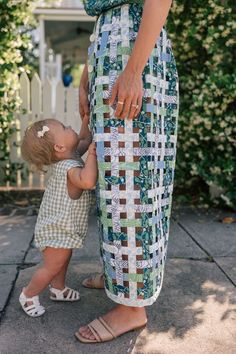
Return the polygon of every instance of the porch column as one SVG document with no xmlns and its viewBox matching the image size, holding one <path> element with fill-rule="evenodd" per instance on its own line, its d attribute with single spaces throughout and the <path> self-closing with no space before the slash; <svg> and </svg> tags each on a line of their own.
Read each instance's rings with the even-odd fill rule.
<svg viewBox="0 0 236 354">
<path fill-rule="evenodd" d="M 39 25 L 40 39 L 39 46 L 40 70 L 40 77 L 41 81 L 44 81 L 45 77 L 45 22 L 43 17 L 40 17 L 39 21 Z"/>
</svg>

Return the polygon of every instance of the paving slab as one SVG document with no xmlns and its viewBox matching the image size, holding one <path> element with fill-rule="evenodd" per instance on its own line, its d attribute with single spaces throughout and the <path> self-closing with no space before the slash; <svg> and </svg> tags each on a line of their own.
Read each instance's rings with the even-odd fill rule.
<svg viewBox="0 0 236 354">
<path fill-rule="evenodd" d="M 21 289 L 31 277 L 35 267 L 21 270 L 13 295 L 2 323 L 0 339 L 1 354 L 39 354 L 43 353 L 52 354 L 85 354 L 92 353 L 101 354 L 108 353 L 119 354 L 128 353 L 151 354 L 177 354 L 235 354 L 236 344 L 236 292 L 235 288 L 218 268 L 215 263 L 198 260 L 169 259 L 166 266 L 165 277 L 162 292 L 154 305 L 147 308 L 149 320 L 147 328 L 143 330 L 130 333 L 115 340 L 115 341 L 94 346 L 79 343 L 73 336 L 77 328 L 112 308 L 113 304 L 106 296 L 103 290 L 94 290 L 86 289 L 80 286 L 82 280 L 86 276 L 98 268 L 99 264 L 95 262 L 73 262 L 69 270 L 68 284 L 76 288 L 80 287 L 81 299 L 78 303 L 54 303 L 49 300 L 47 290 L 41 297 L 42 304 L 46 306 L 47 311 L 44 316 L 36 319 L 29 318 L 23 313 L 18 304 L 18 297 Z"/>
<path fill-rule="evenodd" d="M 228 276 L 234 284 L 236 287 L 236 258 L 234 257 L 215 257 L 214 260 L 223 270 Z"/>
<path fill-rule="evenodd" d="M 92 290 L 81 287 L 82 280 L 90 274 L 101 270 L 99 259 L 99 239 L 95 214 L 91 213 L 88 236 L 83 249 L 74 252 L 67 282 L 69 286 L 81 289 L 81 300 L 77 303 L 54 303 L 49 300 L 47 290 L 42 294 L 41 299 L 47 310 L 45 315 L 37 319 L 31 319 L 23 313 L 18 303 L 18 297 L 22 288 L 29 280 L 37 266 L 32 268 L 32 264 L 38 264 L 41 260 L 40 252 L 32 247 L 28 249 L 33 233 L 35 219 L 19 216 L 0 218 L 0 226 L 5 225 L 0 231 L 0 305 L 7 299 L 14 281 L 19 263 L 29 268 L 21 269 L 0 327 L 0 354 L 45 354 L 103 353 L 174 354 L 236 354 L 236 290 L 232 283 L 235 275 L 235 261 L 233 244 L 235 225 L 225 225 L 218 222 L 223 215 L 217 211 L 206 214 L 188 209 L 173 213 L 174 219 L 171 223 L 167 262 L 163 288 L 159 297 L 154 305 L 147 308 L 149 319 L 147 329 L 130 333 L 112 342 L 98 345 L 85 345 L 77 342 L 73 335 L 77 328 L 112 308 L 113 304 L 106 296 L 103 290 Z M 213 250 L 215 262 L 210 262 L 203 248 L 210 254 Z M 221 240 L 219 234 L 215 231 L 216 226 L 221 228 Z M 23 261 L 26 250 L 28 253 L 24 263 Z M 20 233 L 21 239 L 16 242 Z M 225 276 L 226 272 L 231 281 Z"/>
<path fill-rule="evenodd" d="M 226 213 L 222 212 L 224 211 L 214 210 L 207 211 L 209 212 L 194 209 L 186 208 L 174 212 L 175 219 L 183 229 L 189 233 L 204 249 L 214 257 L 228 256 L 229 257 L 236 257 L 236 223 L 228 224 L 223 224 L 221 221 L 224 216 L 235 216 L 235 214 Z"/>
<path fill-rule="evenodd" d="M 0 265 L 0 319 L 1 317 L 1 313 L 3 310 L 6 304 L 15 281 L 18 271 L 17 266 L 15 265 Z"/>
<path fill-rule="evenodd" d="M 174 257 L 183 258 L 192 258 L 196 259 L 207 258 L 207 256 L 205 252 L 199 247 L 196 244 L 189 236 L 178 224 L 175 220 L 171 219 L 170 227 L 170 231 L 168 247 L 168 252 L 167 254 L 168 258 L 176 258 Z"/>
<path fill-rule="evenodd" d="M 25 254 L 28 248 L 33 236 L 33 231 L 36 218 L 35 216 L 29 217 L 31 216 L 19 215 L 15 215 L 11 216 L 0 216 L 0 264 L 6 263 L 11 264 L 21 263 L 25 256 Z"/>
</svg>

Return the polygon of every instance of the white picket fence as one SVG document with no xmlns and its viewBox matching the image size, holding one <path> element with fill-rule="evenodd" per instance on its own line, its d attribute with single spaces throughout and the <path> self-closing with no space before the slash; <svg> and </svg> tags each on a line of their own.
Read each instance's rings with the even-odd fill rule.
<svg viewBox="0 0 236 354">
<path fill-rule="evenodd" d="M 21 74 L 20 81 L 20 95 L 22 102 L 21 107 L 23 110 L 23 114 L 16 114 L 13 124 L 16 126 L 17 130 L 10 139 L 9 145 L 11 161 L 17 163 L 24 163 L 21 156 L 20 147 L 21 142 L 25 129 L 32 123 L 39 120 L 47 118 L 56 118 L 66 125 L 71 125 L 77 132 L 80 130 L 81 122 L 78 109 L 78 90 L 71 86 L 66 89 L 60 80 L 54 88 L 52 84 L 48 79 L 43 83 L 41 81 L 38 75 L 36 73 L 30 82 L 25 72 Z M 39 189 L 44 188 L 49 172 L 46 174 L 33 171 L 30 166 L 25 165 L 24 169 L 16 171 L 16 183 L 13 187 L 22 188 Z M 9 182 L 6 187 L 10 188 L 11 186 Z"/>
</svg>

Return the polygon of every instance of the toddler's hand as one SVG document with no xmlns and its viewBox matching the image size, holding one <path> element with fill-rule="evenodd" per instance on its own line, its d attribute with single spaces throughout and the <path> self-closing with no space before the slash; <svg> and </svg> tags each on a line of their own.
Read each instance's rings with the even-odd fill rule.
<svg viewBox="0 0 236 354">
<path fill-rule="evenodd" d="M 88 153 L 96 156 L 96 146 L 94 142 L 93 142 L 89 145 L 88 152 Z"/>
</svg>

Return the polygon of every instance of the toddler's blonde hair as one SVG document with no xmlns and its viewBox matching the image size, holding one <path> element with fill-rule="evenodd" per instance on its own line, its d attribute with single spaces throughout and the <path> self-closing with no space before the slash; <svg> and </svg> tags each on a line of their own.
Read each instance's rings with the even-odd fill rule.
<svg viewBox="0 0 236 354">
<path fill-rule="evenodd" d="M 50 124 L 55 124 L 57 121 L 54 119 L 44 119 L 46 120 L 41 120 L 34 123 L 26 129 L 21 146 L 21 151 L 23 159 L 27 161 L 28 163 L 33 165 L 39 170 L 43 170 L 43 167 L 50 165 L 58 161 L 58 159 L 55 155 L 54 144 L 54 139 L 53 135 L 50 131 L 46 131 L 42 137 L 38 137 L 38 132 L 42 132 L 43 126 Z"/>
</svg>

